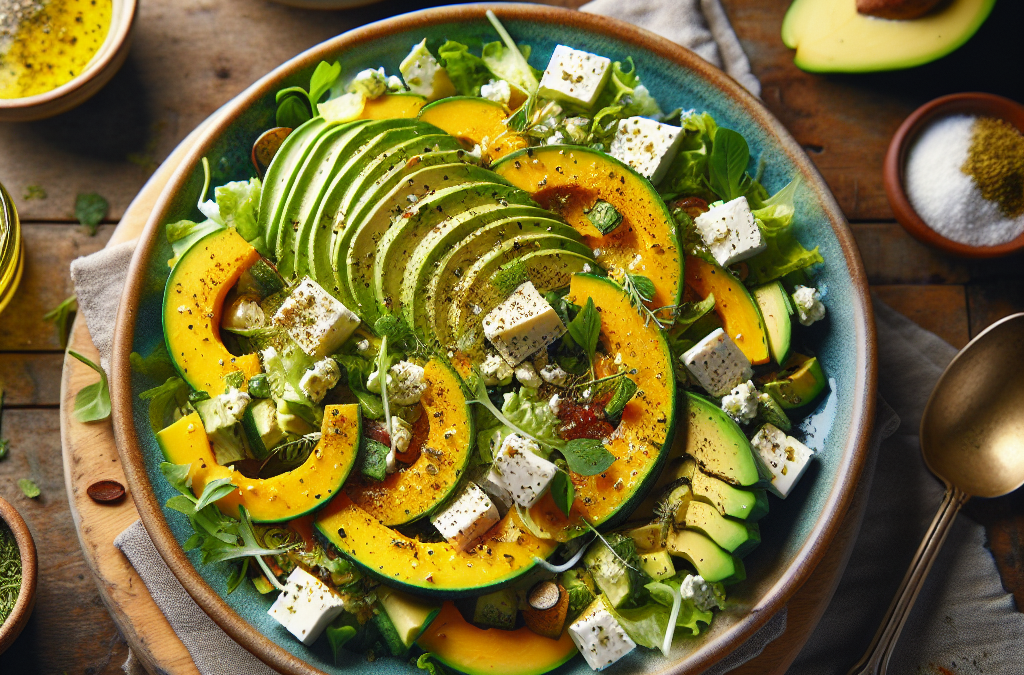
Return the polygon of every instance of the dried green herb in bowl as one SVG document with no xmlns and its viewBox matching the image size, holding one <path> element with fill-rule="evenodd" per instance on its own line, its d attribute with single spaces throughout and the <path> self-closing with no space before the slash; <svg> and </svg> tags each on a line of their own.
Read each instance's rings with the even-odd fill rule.
<svg viewBox="0 0 1024 675">
<path fill-rule="evenodd" d="M 0 626 L 4 623 L 13 611 L 18 599 L 22 582 L 22 564 L 20 552 L 13 533 L 8 525 L 0 520 Z"/>
</svg>

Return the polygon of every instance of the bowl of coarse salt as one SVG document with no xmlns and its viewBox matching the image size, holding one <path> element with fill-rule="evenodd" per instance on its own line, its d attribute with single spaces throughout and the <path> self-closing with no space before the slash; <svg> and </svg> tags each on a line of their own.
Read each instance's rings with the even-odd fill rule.
<svg viewBox="0 0 1024 675">
<path fill-rule="evenodd" d="M 892 139 L 885 160 L 883 175 L 886 193 L 897 220 L 914 238 L 958 256 L 977 258 L 1004 256 L 1024 249 L 1024 106 L 1006 98 L 984 93 L 961 93 L 938 98 L 919 108 L 904 121 Z"/>
</svg>

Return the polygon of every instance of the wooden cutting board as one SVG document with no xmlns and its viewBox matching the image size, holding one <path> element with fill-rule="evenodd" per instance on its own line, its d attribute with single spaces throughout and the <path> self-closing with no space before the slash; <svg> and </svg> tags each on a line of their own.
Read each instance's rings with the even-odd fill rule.
<svg viewBox="0 0 1024 675">
<path fill-rule="evenodd" d="M 139 517 L 130 495 L 117 505 L 98 504 L 86 495 L 87 487 L 100 480 L 115 480 L 127 486 L 115 445 L 111 422 L 85 424 L 77 422 L 72 415 L 75 396 L 80 389 L 98 379 L 94 371 L 72 357 L 65 356 L 61 389 L 61 428 L 64 470 L 69 502 L 83 552 L 108 610 L 137 658 L 150 673 L 164 675 L 199 675 L 192 659 L 149 594 L 140 577 L 112 541 Z M 842 526 L 814 574 L 789 602 L 786 633 L 766 647 L 761 655 L 731 673 L 735 675 L 783 675 L 823 615 L 845 568 L 866 506 L 867 483 L 863 481 Z M 212 117 L 190 134 L 157 170 L 130 205 L 107 245 L 113 246 L 139 236 L 161 191 L 201 131 L 211 123 Z M 68 347 L 98 362 L 99 358 L 83 319 L 79 317 L 73 324 Z"/>
</svg>

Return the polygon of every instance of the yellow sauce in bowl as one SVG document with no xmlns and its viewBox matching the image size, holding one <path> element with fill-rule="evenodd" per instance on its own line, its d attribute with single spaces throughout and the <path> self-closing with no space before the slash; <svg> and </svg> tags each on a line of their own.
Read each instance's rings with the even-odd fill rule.
<svg viewBox="0 0 1024 675">
<path fill-rule="evenodd" d="M 0 0 L 0 99 L 20 98 L 44 93 L 60 86 L 82 73 L 101 47 L 110 29 L 112 10 L 112 0 Z"/>
</svg>

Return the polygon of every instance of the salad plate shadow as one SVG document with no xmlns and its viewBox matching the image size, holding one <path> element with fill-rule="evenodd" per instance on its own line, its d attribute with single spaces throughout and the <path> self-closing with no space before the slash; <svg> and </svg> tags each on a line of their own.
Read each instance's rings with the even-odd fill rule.
<svg viewBox="0 0 1024 675">
<path fill-rule="evenodd" d="M 136 249 L 117 318 L 111 385 L 114 427 L 125 472 L 142 519 L 162 557 L 191 596 L 229 635 L 273 668 L 289 675 L 366 672 L 366 661 L 355 656 L 335 664 L 323 640 L 311 648 L 300 644 L 266 613 L 271 601 L 246 583 L 229 595 L 226 564 L 200 564 L 199 552 L 182 548 L 192 532 L 186 519 L 163 507 L 175 490 L 164 480 L 159 467 L 163 456 L 152 431 L 146 405 L 137 395 L 153 384 L 131 370 L 130 353 L 148 354 L 163 341 L 162 302 L 172 251 L 162 232 L 166 223 L 197 218 L 196 202 L 205 182 L 201 158 L 210 158 L 213 185 L 252 176 L 249 151 L 259 134 L 274 125 L 277 90 L 306 84 L 320 60 L 339 61 L 343 78 L 380 65 L 394 73 L 411 46 L 426 38 L 431 45 L 451 37 L 476 47 L 495 38 L 484 13 L 491 7 L 517 42 L 532 46 L 534 63 L 546 63 L 556 45 L 566 44 L 621 61 L 631 56 L 644 75 L 644 82 L 663 107 L 707 111 L 719 124 L 738 131 L 749 142 L 752 157 L 764 168 L 760 180 L 772 194 L 797 177 L 795 233 L 802 242 L 818 246 L 825 264 L 818 278 L 829 308 L 829 317 L 810 333 L 811 347 L 830 378 L 830 394 L 802 425 L 810 446 L 818 450 L 813 468 L 787 501 L 772 503 L 772 527 L 766 528 L 761 546 L 746 559 L 749 578 L 730 589 L 730 603 L 698 639 L 677 638 L 669 657 L 638 650 L 614 666 L 614 673 L 697 673 L 724 658 L 763 626 L 808 579 L 838 529 L 865 464 L 874 411 L 876 366 L 873 322 L 866 280 L 850 230 L 835 200 L 803 150 L 765 107 L 726 75 L 682 47 L 626 23 L 589 14 L 535 5 L 503 4 L 451 6 L 402 15 L 348 32 L 313 48 L 271 72 L 228 105 L 222 115 L 196 143 L 162 193 Z M 396 659 L 381 659 L 372 666 L 383 673 L 416 673 L 416 667 Z M 581 658 L 560 667 L 558 673 L 591 673 Z"/>
</svg>

